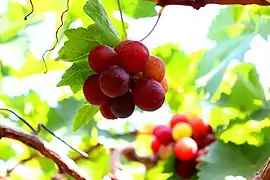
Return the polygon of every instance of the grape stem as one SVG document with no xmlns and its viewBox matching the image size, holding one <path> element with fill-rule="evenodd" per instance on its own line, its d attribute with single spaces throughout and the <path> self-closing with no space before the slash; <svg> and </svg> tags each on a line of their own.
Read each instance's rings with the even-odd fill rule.
<svg viewBox="0 0 270 180">
<path fill-rule="evenodd" d="M 159 12 L 158 15 L 158 17 L 154 25 L 150 31 L 145 37 L 140 40 L 141 42 L 145 40 L 146 38 L 150 36 L 155 29 L 157 25 L 158 24 L 161 17 L 163 11 L 165 7 L 162 7 Z"/>
<path fill-rule="evenodd" d="M 121 22 L 122 26 L 122 29 L 124 34 L 124 38 L 125 40 L 128 39 L 127 34 L 125 27 L 123 15 L 122 11 L 121 6 L 120 0 L 117 0 L 118 7 L 120 15 Z"/>
</svg>

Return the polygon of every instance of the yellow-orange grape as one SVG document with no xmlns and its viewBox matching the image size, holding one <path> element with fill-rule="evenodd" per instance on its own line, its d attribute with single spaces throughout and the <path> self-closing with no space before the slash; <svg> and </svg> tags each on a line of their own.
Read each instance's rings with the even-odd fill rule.
<svg viewBox="0 0 270 180">
<path fill-rule="evenodd" d="M 158 151 L 158 155 L 160 159 L 164 160 L 168 159 L 169 156 L 173 153 L 174 149 L 173 145 L 171 144 L 167 145 L 164 145 L 160 146 L 159 150 Z"/>
<path fill-rule="evenodd" d="M 166 77 L 164 77 L 164 78 L 160 83 L 162 86 L 166 94 L 168 91 L 168 83 Z"/>
<path fill-rule="evenodd" d="M 177 123 L 173 128 L 172 131 L 172 135 L 175 141 L 176 139 L 176 141 L 179 140 L 180 138 L 187 137 L 191 137 L 192 135 L 192 128 L 188 123 L 184 122 L 179 122 L 181 123 Z"/>
<path fill-rule="evenodd" d="M 155 56 L 149 56 L 149 57 L 144 70 L 144 75 L 149 78 L 153 79 L 159 82 L 161 82 L 164 78 L 166 69 L 165 64 L 159 57 Z"/>
</svg>

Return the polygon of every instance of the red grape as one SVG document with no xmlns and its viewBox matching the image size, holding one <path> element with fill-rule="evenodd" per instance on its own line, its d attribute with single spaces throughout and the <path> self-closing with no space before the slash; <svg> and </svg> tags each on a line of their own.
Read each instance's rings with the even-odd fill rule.
<svg viewBox="0 0 270 180">
<path fill-rule="evenodd" d="M 121 51 L 121 49 L 126 45 L 124 44 L 131 43 L 134 41 L 132 40 L 123 40 L 121 41 L 117 44 L 115 48 L 114 48 L 117 53 Z"/>
<path fill-rule="evenodd" d="M 210 130 L 208 124 L 207 124 L 200 118 L 195 117 L 190 119 L 189 118 L 189 122 L 193 130 L 194 137 L 195 136 L 206 136 L 209 132 Z"/>
<path fill-rule="evenodd" d="M 157 133 L 160 128 L 164 128 L 165 127 L 166 128 L 168 126 L 162 125 L 158 125 L 154 127 L 156 128 L 153 129 L 152 135 L 153 134 L 155 137 Z"/>
<path fill-rule="evenodd" d="M 100 111 L 104 118 L 109 119 L 117 119 L 117 118 L 111 111 L 109 104 L 105 104 L 100 106 Z"/>
<path fill-rule="evenodd" d="M 83 92 L 86 99 L 90 104 L 95 105 L 100 105 L 105 104 L 109 102 L 110 98 L 103 93 L 100 88 L 99 83 L 99 79 L 100 75 L 96 74 L 95 74 L 91 76 L 86 80 L 85 81 L 83 85 Z"/>
<path fill-rule="evenodd" d="M 133 101 L 132 96 L 130 92 L 129 92 L 124 95 L 113 99 L 112 98 L 111 103 L 110 105 L 112 113 L 117 117 L 122 118 L 126 118 L 130 116 L 134 112 L 135 106 L 134 102 Z"/>
<path fill-rule="evenodd" d="M 196 172 L 196 161 L 193 159 L 186 161 L 178 161 L 177 164 L 177 172 L 178 176 L 184 179 L 187 179 L 193 176 Z"/>
<path fill-rule="evenodd" d="M 123 41 L 118 44 L 115 48 L 116 51 L 119 57 L 119 64 L 126 70 L 131 73 L 136 72 L 143 72 L 147 62 L 149 56 L 149 52 L 147 48 L 147 47 L 140 42 L 127 40 L 128 41 Z"/>
<path fill-rule="evenodd" d="M 109 67 L 117 64 L 118 57 L 117 54 L 114 49 L 108 46 L 104 45 L 99 45 L 92 49 L 88 56 L 88 62 L 90 66 L 96 73 L 100 73 L 102 72 Z"/>
<path fill-rule="evenodd" d="M 182 138 L 176 142 L 174 152 L 176 157 L 180 160 L 184 161 L 192 159 L 196 157 L 198 149 L 196 142 L 191 138 L 189 137 L 185 137 L 183 138 Z"/>
<path fill-rule="evenodd" d="M 151 144 L 151 148 L 153 152 L 157 153 L 159 150 L 161 146 L 160 142 L 155 138 L 154 138 Z"/>
<path fill-rule="evenodd" d="M 189 123 L 188 118 L 186 115 L 182 114 L 175 114 L 172 118 L 170 122 L 170 127 L 173 128 L 177 123 L 184 122 Z"/>
<path fill-rule="evenodd" d="M 158 128 L 155 133 L 155 135 L 159 142 L 163 145 L 167 145 L 174 141 L 172 135 L 172 131 L 169 127 L 163 126 L 159 128 Z"/>
<path fill-rule="evenodd" d="M 116 97 L 123 95 L 129 90 L 130 79 L 130 75 L 123 69 L 115 65 L 110 67 L 101 73 L 99 81 L 100 87 L 103 93 L 108 96 L 113 98 Z"/>
<path fill-rule="evenodd" d="M 214 142 L 216 139 L 215 135 L 213 134 L 207 134 L 203 139 L 202 143 L 203 147 L 207 146 Z"/>
<path fill-rule="evenodd" d="M 204 148 L 203 142 L 204 136 L 193 136 L 192 138 L 194 139 L 198 147 L 198 149 Z"/>
<path fill-rule="evenodd" d="M 159 57 L 155 56 L 150 56 L 148 59 L 148 60 L 145 67 L 144 72 L 143 72 L 145 76 L 151 79 L 153 79 L 157 81 L 157 82 L 161 82 L 164 78 L 166 69 L 165 64 Z"/>
<path fill-rule="evenodd" d="M 160 108 L 163 104 L 165 100 L 165 92 L 163 88 L 157 81 L 151 79 L 145 78 L 141 78 L 143 79 L 138 80 L 134 86 L 132 90 L 133 98 L 136 105 L 141 109 L 145 111 L 154 111 Z"/>
</svg>

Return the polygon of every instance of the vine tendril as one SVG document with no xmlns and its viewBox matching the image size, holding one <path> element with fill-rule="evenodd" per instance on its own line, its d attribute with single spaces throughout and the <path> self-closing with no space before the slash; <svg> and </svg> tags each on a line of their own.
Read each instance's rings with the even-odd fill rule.
<svg viewBox="0 0 270 180">
<path fill-rule="evenodd" d="M 159 12 L 158 15 L 157 21 L 155 23 L 153 27 L 149 33 L 143 38 L 139 41 L 141 41 L 145 40 L 148 36 L 149 38 L 149 36 L 154 30 L 159 22 L 160 19 L 163 11 L 165 7 L 162 7 Z"/>
<path fill-rule="evenodd" d="M 47 65 L 45 61 L 45 57 L 46 53 L 54 50 L 59 41 L 58 34 L 58 33 L 60 29 L 64 24 L 64 18 L 65 12 L 66 14 L 69 10 L 69 4 L 70 0 L 67 0 L 66 3 L 66 7 L 67 7 L 65 11 L 63 11 L 63 13 L 61 15 L 61 23 L 59 27 L 57 29 L 55 35 L 56 41 L 52 48 L 51 48 L 47 50 L 43 53 L 42 58 L 43 61 L 45 66 L 45 70 L 44 74 L 46 74 L 48 71 Z"/>
<path fill-rule="evenodd" d="M 28 20 L 26 19 L 34 12 L 34 8 L 32 0 L 29 0 L 29 1 L 31 5 L 31 10 L 24 18 L 24 20 Z"/>
</svg>

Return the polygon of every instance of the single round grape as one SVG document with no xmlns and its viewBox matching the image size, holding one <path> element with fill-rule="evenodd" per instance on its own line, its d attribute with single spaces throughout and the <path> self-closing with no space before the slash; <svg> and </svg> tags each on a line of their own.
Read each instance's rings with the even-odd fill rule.
<svg viewBox="0 0 270 180">
<path fill-rule="evenodd" d="M 156 125 L 153 130 L 152 134 L 155 136 L 158 136 L 156 135 L 160 128 L 167 128 L 167 126 L 163 125 Z"/>
<path fill-rule="evenodd" d="M 177 124 L 181 122 L 184 122 L 189 123 L 188 118 L 186 115 L 182 114 L 175 114 L 172 118 L 170 122 L 170 127 L 172 128 Z"/>
<path fill-rule="evenodd" d="M 124 95 L 113 99 L 111 101 L 110 108 L 111 106 L 111 111 L 116 117 L 121 118 L 126 118 L 130 116 L 131 116 L 134 111 L 135 107 L 135 105 L 133 101 L 132 96 L 130 92 L 129 92 Z"/>
<path fill-rule="evenodd" d="M 145 67 L 144 72 L 143 72 L 145 76 L 151 79 L 153 79 L 157 81 L 157 82 L 161 82 L 164 78 L 166 69 L 165 64 L 159 57 L 155 56 L 149 56 L 148 60 Z"/>
<path fill-rule="evenodd" d="M 184 179 L 188 179 L 193 176 L 196 172 L 196 161 L 193 159 L 186 161 L 178 161 L 176 167 L 176 169 L 178 176 Z"/>
<path fill-rule="evenodd" d="M 123 95 L 129 90 L 130 80 L 130 75 L 123 69 L 118 66 L 115 65 L 110 67 L 101 73 L 99 81 L 100 87 L 103 93 L 108 96 L 113 98 L 116 97 Z"/>
<path fill-rule="evenodd" d="M 192 128 L 188 123 L 184 122 L 181 122 L 177 124 L 173 127 L 172 131 L 172 135 L 175 141 L 176 139 L 176 141 L 184 137 L 191 137 L 192 135 Z"/>
<path fill-rule="evenodd" d="M 106 45 L 99 45 L 92 49 L 88 56 L 88 62 L 91 68 L 97 73 L 102 73 L 104 70 L 113 65 L 116 65 L 117 63 L 118 58 L 117 54 L 114 49 Z"/>
<path fill-rule="evenodd" d="M 162 86 L 166 94 L 168 91 L 168 83 L 166 77 L 164 77 L 164 78 L 160 83 Z"/>
<path fill-rule="evenodd" d="M 152 151 L 155 153 L 157 153 L 159 150 L 161 146 L 160 142 L 156 139 L 158 138 L 154 138 L 152 141 L 151 146 Z"/>
<path fill-rule="evenodd" d="M 137 72 L 143 72 L 145 67 L 148 60 L 149 54 L 147 47 L 140 42 L 138 41 L 134 41 L 128 40 L 126 41 L 122 41 L 115 47 L 115 51 L 117 52 L 119 59 L 119 65 L 123 67 L 124 69 L 130 73 Z"/>
<path fill-rule="evenodd" d="M 194 136 L 205 136 L 209 133 L 211 129 L 210 130 L 209 125 L 200 118 L 195 117 L 190 119 L 189 118 L 189 123 L 191 126 L 192 127 Z"/>
<path fill-rule="evenodd" d="M 190 160 L 196 157 L 198 149 L 196 142 L 191 138 L 189 137 L 185 137 L 180 139 L 176 142 L 174 149 L 174 153 L 176 157 L 180 160 L 185 161 Z"/>
<path fill-rule="evenodd" d="M 165 126 L 161 126 L 163 127 L 160 127 L 156 130 L 155 135 L 155 136 L 162 145 L 167 145 L 173 142 L 174 141 L 172 135 L 172 131 L 169 127 Z"/>
<path fill-rule="evenodd" d="M 160 108 L 163 104 L 165 100 L 165 92 L 163 88 L 157 81 L 151 79 L 145 78 L 141 78 L 143 79 L 138 80 L 134 86 L 132 90 L 133 98 L 136 105 L 141 109 L 145 111 L 154 111 Z"/>
<path fill-rule="evenodd" d="M 95 105 L 100 105 L 105 104 L 109 102 L 110 98 L 104 94 L 101 90 L 99 84 L 99 80 L 100 76 L 101 75 L 95 74 L 91 76 L 86 80 L 85 81 L 83 85 L 83 93 L 86 99 L 90 104 Z"/>
<path fill-rule="evenodd" d="M 116 119 L 118 118 L 111 112 L 110 104 L 109 106 L 109 104 L 105 104 L 100 106 L 100 111 L 103 117 L 107 119 L 113 119 L 111 120 Z"/>
<path fill-rule="evenodd" d="M 116 48 L 114 48 L 117 53 L 121 51 L 119 50 L 123 49 L 121 48 L 125 46 L 125 44 L 134 42 L 132 41 L 134 40 L 132 40 L 123 40 L 119 42 L 115 47 Z"/>
</svg>

